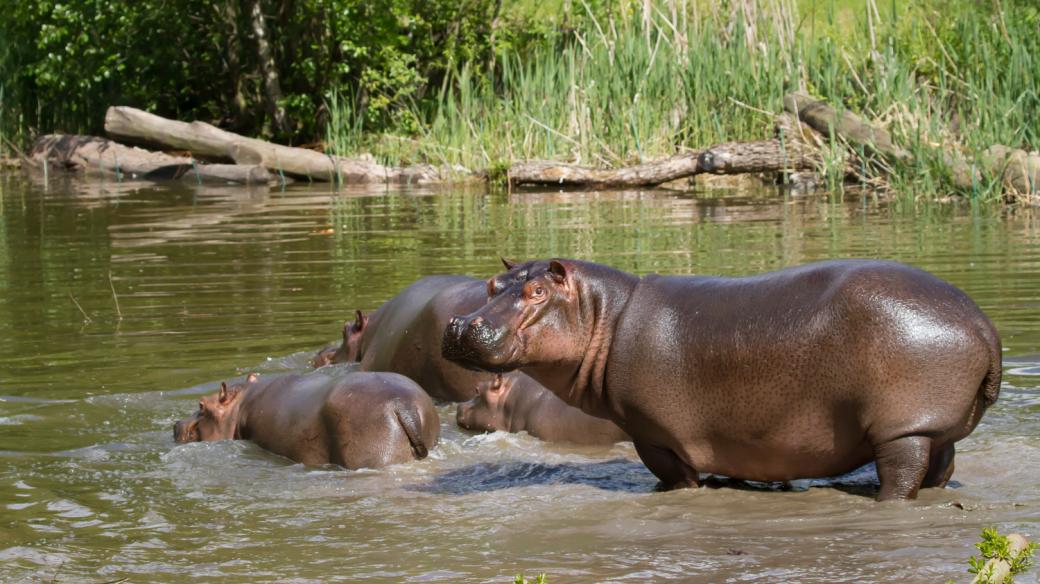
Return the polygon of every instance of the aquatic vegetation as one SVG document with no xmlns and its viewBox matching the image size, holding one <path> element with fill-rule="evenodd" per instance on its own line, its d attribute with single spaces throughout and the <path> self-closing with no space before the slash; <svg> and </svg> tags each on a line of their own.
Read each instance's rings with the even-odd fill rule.
<svg viewBox="0 0 1040 584">
<path fill-rule="evenodd" d="M 981 540 L 974 545 L 981 552 L 979 557 L 972 556 L 969 560 L 969 572 L 976 575 L 975 581 L 984 584 L 1008 584 L 1013 582 L 1015 576 L 1024 573 L 1032 567 L 1032 557 L 1038 546 L 1035 542 L 1030 542 L 1020 549 L 1016 547 L 1008 536 L 1001 535 L 994 526 L 982 529 Z M 998 572 L 996 563 L 990 563 L 991 560 L 1001 560 L 1007 564 L 1006 573 L 1002 571 Z"/>
</svg>

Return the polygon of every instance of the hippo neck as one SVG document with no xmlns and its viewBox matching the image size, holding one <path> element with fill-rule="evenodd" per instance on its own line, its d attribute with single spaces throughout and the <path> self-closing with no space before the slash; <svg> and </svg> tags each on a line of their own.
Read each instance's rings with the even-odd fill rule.
<svg viewBox="0 0 1040 584">
<path fill-rule="evenodd" d="M 549 388 L 568 404 L 578 408 L 591 415 L 610 418 L 610 403 L 605 391 L 605 378 L 607 362 L 610 353 L 616 326 L 640 280 L 637 276 L 603 266 L 581 263 L 577 280 L 580 284 L 578 309 L 583 322 L 590 323 L 589 338 L 583 357 L 569 377 L 565 379 L 544 371 L 542 378 L 536 378 Z"/>
<path fill-rule="evenodd" d="M 248 408 L 243 407 L 251 394 L 248 389 L 242 389 L 242 395 L 239 396 L 232 405 L 232 409 L 227 414 L 231 421 L 232 435 L 228 438 L 234 440 L 249 439 L 248 433 L 243 433 L 243 428 L 246 424 Z"/>
</svg>

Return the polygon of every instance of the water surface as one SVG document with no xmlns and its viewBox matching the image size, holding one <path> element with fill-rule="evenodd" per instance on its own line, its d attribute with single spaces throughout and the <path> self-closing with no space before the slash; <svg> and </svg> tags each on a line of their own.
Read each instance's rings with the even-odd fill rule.
<svg viewBox="0 0 1040 584">
<path fill-rule="evenodd" d="M 303 186 L 285 192 L 234 188 L 155 187 L 125 183 L 30 183 L 0 177 L 0 573 L 5 581 L 181 581 L 188 573 L 218 581 L 508 582 L 518 571 L 548 573 L 551 582 L 658 581 L 757 582 L 967 581 L 966 562 L 982 525 L 1040 536 L 1040 218 L 1029 212 L 985 207 L 890 204 L 859 196 L 843 200 L 734 192 L 487 193 L 479 190 L 327 190 Z M 877 479 L 869 469 L 835 481 L 797 481 L 793 490 L 729 488 L 660 492 L 628 443 L 605 449 L 547 445 L 524 435 L 469 435 L 455 428 L 453 407 L 440 407 L 444 439 L 427 460 L 374 472 L 298 466 L 243 442 L 173 445 L 170 425 L 222 381 L 254 370 L 266 374 L 303 369 L 313 350 L 332 339 L 355 308 L 373 309 L 408 283 L 427 274 L 460 273 L 483 277 L 499 271 L 499 255 L 519 259 L 562 255 L 603 262 L 638 273 L 741 275 L 827 258 L 870 257 L 898 259 L 926 269 L 966 290 L 993 319 L 1005 342 L 1005 379 L 1001 399 L 973 435 L 959 444 L 954 489 L 925 491 L 914 504 L 876 505 L 869 496 Z"/>
</svg>

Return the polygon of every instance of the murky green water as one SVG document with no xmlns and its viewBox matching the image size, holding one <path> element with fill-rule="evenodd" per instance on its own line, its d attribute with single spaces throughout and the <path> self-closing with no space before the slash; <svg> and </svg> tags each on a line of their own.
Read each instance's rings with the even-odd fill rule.
<svg viewBox="0 0 1040 584">
<path fill-rule="evenodd" d="M 695 198 L 661 192 L 489 195 L 482 192 L 331 192 L 302 187 L 284 193 L 259 190 L 66 184 L 36 185 L 0 178 L 0 577 L 6 581 L 182 581 L 190 574 L 220 581 L 508 581 L 519 570 L 548 573 L 552 582 L 652 581 L 656 580 L 849 582 L 895 579 L 906 582 L 966 581 L 966 560 L 982 525 L 1040 534 L 1040 217 L 988 208 L 887 206 L 868 200 L 783 199 L 771 195 Z M 747 274 L 829 257 L 891 257 L 925 268 L 965 289 L 997 323 L 1007 350 L 1002 398 L 959 449 L 954 489 L 928 491 L 910 505 L 878 505 L 868 498 L 828 487 L 779 492 L 719 489 L 659 493 L 629 444 L 603 449 L 546 445 L 524 435 L 469 436 L 454 427 L 453 407 L 441 407 L 443 441 L 425 461 L 376 472 L 304 468 L 240 442 L 173 445 L 170 426 L 221 380 L 252 370 L 270 373 L 304 368 L 314 348 L 337 337 L 339 325 L 355 308 L 372 309 L 416 278 L 435 273 L 490 274 L 498 270 L 498 254 L 517 259 L 573 255 L 637 272 Z M 873 481 L 866 471 L 847 478 L 852 483 Z"/>
</svg>

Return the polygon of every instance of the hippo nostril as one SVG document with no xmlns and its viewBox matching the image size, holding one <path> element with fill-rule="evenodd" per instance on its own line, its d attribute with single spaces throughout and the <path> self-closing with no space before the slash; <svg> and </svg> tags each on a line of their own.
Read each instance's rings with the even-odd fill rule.
<svg viewBox="0 0 1040 584">
<path fill-rule="evenodd" d="M 461 331 L 464 327 L 464 319 L 459 316 L 453 316 L 449 321 L 448 327 L 451 331 L 456 332 Z"/>
</svg>

